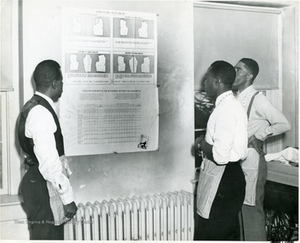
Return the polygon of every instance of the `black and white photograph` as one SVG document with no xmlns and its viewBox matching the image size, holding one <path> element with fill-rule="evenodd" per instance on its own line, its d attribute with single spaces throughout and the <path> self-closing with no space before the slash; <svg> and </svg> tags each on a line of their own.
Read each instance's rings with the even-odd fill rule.
<svg viewBox="0 0 300 243">
<path fill-rule="evenodd" d="M 300 2 L 296 0 L 167 0 L 59 0 L 1 0 L 0 27 L 0 242 L 111 241 L 187 241 L 299 242 L 299 70 Z"/>
</svg>

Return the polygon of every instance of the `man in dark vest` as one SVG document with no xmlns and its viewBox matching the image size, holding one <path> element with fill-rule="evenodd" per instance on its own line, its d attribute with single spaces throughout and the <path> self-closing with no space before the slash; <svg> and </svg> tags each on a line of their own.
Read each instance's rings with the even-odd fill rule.
<svg viewBox="0 0 300 243">
<path fill-rule="evenodd" d="M 36 92 L 32 98 L 25 104 L 21 111 L 18 121 L 18 136 L 20 144 L 25 156 L 25 163 L 29 167 L 22 180 L 20 189 L 24 202 L 24 208 L 27 214 L 31 240 L 63 240 L 64 236 L 63 223 L 72 218 L 76 214 L 77 208 L 74 202 L 73 192 L 68 178 L 70 174 L 64 155 L 64 145 L 60 125 L 55 110 L 54 104 L 61 96 L 63 89 L 62 75 L 60 65 L 56 62 L 52 60 L 45 60 L 38 64 L 34 72 L 33 76 L 36 86 Z"/>
</svg>

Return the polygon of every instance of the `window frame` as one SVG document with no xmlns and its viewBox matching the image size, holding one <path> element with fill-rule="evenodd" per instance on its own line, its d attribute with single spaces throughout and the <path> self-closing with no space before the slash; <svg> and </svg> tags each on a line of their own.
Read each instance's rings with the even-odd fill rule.
<svg viewBox="0 0 300 243">
<path fill-rule="evenodd" d="M 9 156 L 8 145 L 8 119 L 7 121 L 8 115 L 8 110 L 7 103 L 8 105 L 7 98 L 7 93 L 5 92 L 0 92 L 1 115 L 0 120 L 1 118 L 1 137 L 2 157 L 2 188 L 0 188 L 0 193 L 1 195 L 6 194 L 8 194 L 8 184 L 9 180 L 8 165 Z"/>
<path fill-rule="evenodd" d="M 22 3 L 18 0 L 6 0 L 7 5 L 4 6 L 6 11 L 11 12 L 4 15 L 2 15 L 0 11 L 0 19 L 8 24 L 10 29 L 11 34 L 4 36 L 7 38 L 4 43 L 10 42 L 10 45 L 3 51 L 2 41 L 4 37 L 1 34 L 0 41 L 1 46 L 0 51 L 0 71 L 6 68 L 6 78 L 10 80 L 12 86 L 6 89 L 0 90 L 1 96 L 1 103 L 3 99 L 3 111 L 1 111 L 1 118 L 5 123 L 5 129 L 2 128 L 5 135 L 5 140 L 3 140 L 3 161 L 5 161 L 4 166 L 5 171 L 3 173 L 4 177 L 3 179 L 4 183 L 3 187 L 0 191 L 1 199 L 2 196 L 19 195 L 19 186 L 23 175 L 25 171 L 24 165 L 23 165 L 19 146 L 16 140 L 16 135 L 15 131 L 16 123 L 20 110 L 20 106 L 23 102 L 24 96 L 23 98 L 22 56 Z M 0 33 L 3 33 L 1 28 Z M 7 17 L 9 20 L 6 21 Z"/>
</svg>

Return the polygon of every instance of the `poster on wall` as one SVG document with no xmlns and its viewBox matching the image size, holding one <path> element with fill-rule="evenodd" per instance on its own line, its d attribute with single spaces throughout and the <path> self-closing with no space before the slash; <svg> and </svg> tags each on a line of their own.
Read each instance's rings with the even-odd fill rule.
<svg viewBox="0 0 300 243">
<path fill-rule="evenodd" d="M 62 65 L 64 88 L 60 103 L 60 119 L 64 138 L 66 155 L 71 156 L 146 151 L 158 150 L 158 114 L 157 61 L 157 25 L 156 14 L 146 13 L 90 9 L 62 8 Z"/>
</svg>

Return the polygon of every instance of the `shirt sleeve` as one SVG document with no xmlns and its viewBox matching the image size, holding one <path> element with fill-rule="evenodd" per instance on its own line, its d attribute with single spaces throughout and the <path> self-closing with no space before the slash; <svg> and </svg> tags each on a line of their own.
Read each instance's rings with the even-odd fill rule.
<svg viewBox="0 0 300 243">
<path fill-rule="evenodd" d="M 286 132 L 291 129 L 291 127 L 287 119 L 281 111 L 274 106 L 273 105 L 266 97 L 262 96 L 259 95 L 255 100 L 255 104 L 253 104 L 255 107 L 255 111 L 257 116 L 261 117 L 267 121 L 269 125 L 263 130 L 256 133 L 255 136 L 258 139 L 263 141 L 267 139 L 269 137 L 278 135 Z"/>
<path fill-rule="evenodd" d="M 221 164 L 227 164 L 229 161 L 231 156 L 231 152 L 234 145 L 234 138 L 236 127 L 236 117 L 230 114 L 230 112 L 223 112 L 219 119 L 216 120 L 215 129 L 214 139 L 212 151 L 213 151 L 213 157 L 216 163 Z"/>
<path fill-rule="evenodd" d="M 57 129 L 54 119 L 52 115 L 47 109 L 42 106 L 38 105 L 31 110 L 28 115 L 26 122 L 26 136 L 31 137 L 34 143 L 34 152 L 39 162 L 39 170 L 45 180 L 51 182 L 61 199 L 64 205 L 68 204 L 74 201 L 72 188 L 70 184 L 69 179 L 63 174 L 63 170 L 61 162 L 56 148 L 56 144 L 54 134 Z"/>
</svg>

